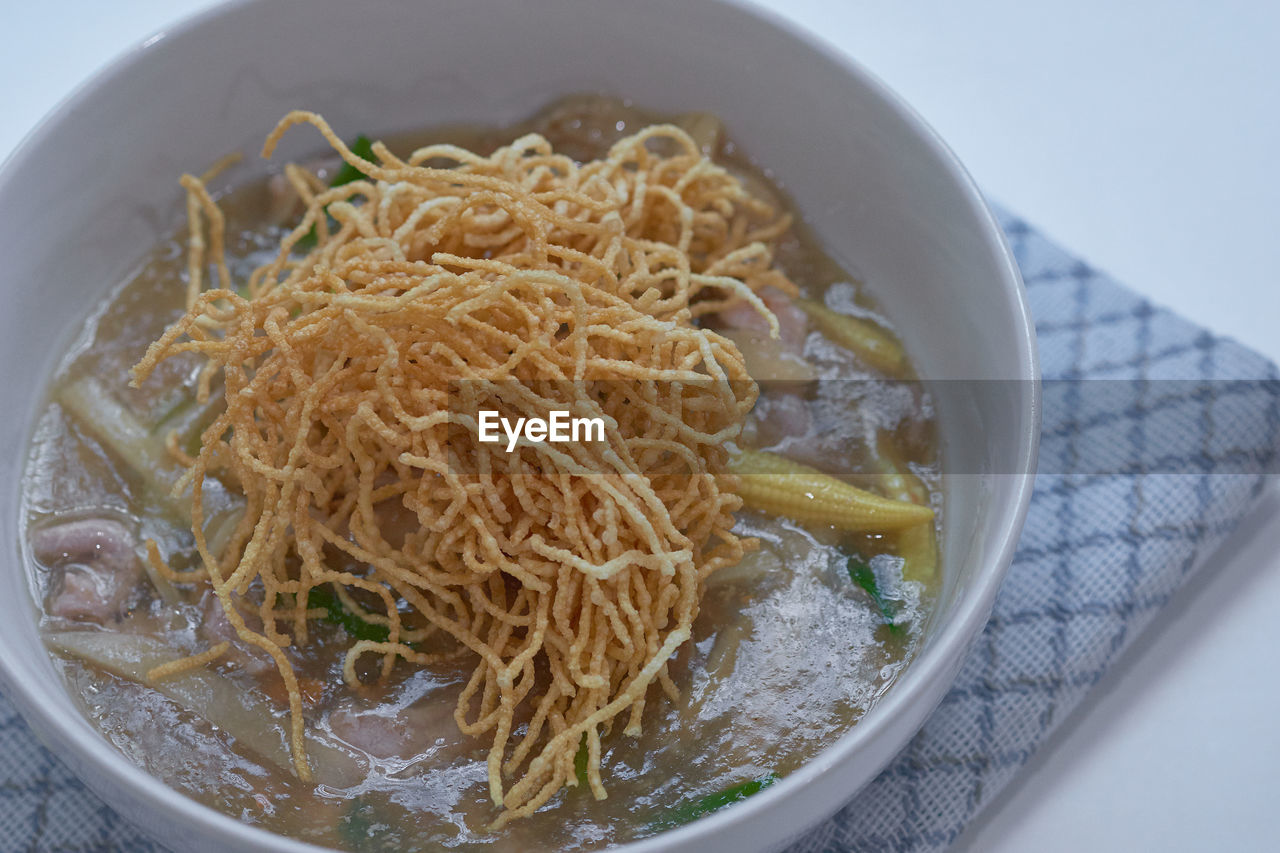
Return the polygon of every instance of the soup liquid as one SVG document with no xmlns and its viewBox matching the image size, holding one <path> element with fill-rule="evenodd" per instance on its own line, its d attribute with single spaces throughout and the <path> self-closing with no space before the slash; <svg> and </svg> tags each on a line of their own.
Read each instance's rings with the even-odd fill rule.
<svg viewBox="0 0 1280 853">
<path fill-rule="evenodd" d="M 832 530 L 810 530 L 790 521 L 743 511 L 738 528 L 762 541 L 760 549 L 710 579 L 693 637 L 670 664 L 678 702 L 651 688 L 641 737 L 629 737 L 616 730 L 603 737 L 602 777 L 609 797 L 598 802 L 585 787 L 562 790 L 541 812 L 492 833 L 484 829 L 499 813 L 489 799 L 483 743 L 459 734 L 452 718 L 454 697 L 472 664 L 417 671 L 401 660 L 390 683 L 352 692 L 341 683 L 341 658 L 349 641 L 338 628 L 295 654 L 300 676 L 325 686 L 306 711 L 307 726 L 318 738 L 334 740 L 336 715 L 354 710 L 396 720 L 413 708 L 409 752 L 390 759 L 362 755 L 370 770 L 360 783 L 344 789 L 308 784 L 160 693 L 73 659 L 54 656 L 72 693 L 104 736 L 140 766 L 190 797 L 248 823 L 291 837 L 341 849 L 593 849 L 643 837 L 687 818 L 702 798 L 751 780 L 785 777 L 849 730 L 891 685 L 916 648 L 931 597 L 928 584 L 904 583 L 892 547 L 876 535 L 859 538 L 856 551 L 876 570 L 882 594 L 898 614 L 893 627 L 849 574 L 849 543 Z M 122 462 L 56 402 L 57 388 L 90 374 L 147 421 L 162 421 L 178 396 L 191 395 L 198 365 L 194 359 L 170 359 L 140 390 L 127 388 L 128 370 L 184 308 L 185 226 L 151 252 L 135 273 L 97 307 L 54 382 L 54 394 L 38 423 L 25 476 L 26 522 L 31 529 L 71 517 L 117 518 L 169 554 L 191 553 L 191 533 L 168 518 Z M 854 355 L 811 331 L 804 352 L 821 377 L 804 400 L 811 422 L 805 434 L 784 439 L 775 449 L 873 488 L 884 435 L 929 490 L 935 512 L 941 510 L 929 399 L 914 382 L 883 381 Z M 612 142 L 658 118 L 616 100 L 584 96 L 560 102 L 518 128 L 436 128 L 387 141 L 401 155 L 426 142 L 452 142 L 484 153 L 529 131 L 543 132 L 558 150 L 581 160 L 601 156 Z M 164 602 L 144 576 L 124 622 L 102 629 L 44 616 L 46 631 L 126 629 L 160 639 L 179 656 L 207 648 L 198 631 L 204 612 L 199 590 L 181 590 L 177 606 Z M 219 194 L 227 220 L 233 276 L 239 281 L 271 255 L 290 222 L 272 220 L 273 186 L 263 180 Z M 778 262 L 806 296 L 844 311 L 869 315 L 875 308 L 859 284 L 797 225 L 778 249 Z M 708 136 L 710 152 L 758 193 L 785 204 L 782 191 L 730 141 Z M 262 679 L 222 663 L 213 668 L 239 690 L 269 694 Z M 34 595 L 45 603 L 57 574 L 27 554 Z M 276 696 L 269 721 L 284 736 L 287 704 Z M 321 158 L 311 164 L 323 174 L 337 164 Z"/>
</svg>

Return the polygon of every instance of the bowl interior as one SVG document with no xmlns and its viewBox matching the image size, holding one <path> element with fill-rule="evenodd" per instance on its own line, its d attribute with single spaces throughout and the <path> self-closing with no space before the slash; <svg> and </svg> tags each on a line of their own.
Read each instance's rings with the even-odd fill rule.
<svg viewBox="0 0 1280 853">
<path fill-rule="evenodd" d="M 862 723 L 802 771 L 744 806 L 653 841 L 694 849 L 707 845 L 757 848 L 778 842 L 833 809 L 895 753 L 938 701 L 987 612 L 1022 520 L 1037 429 L 1034 345 L 1017 275 L 991 218 L 965 177 L 935 137 L 875 81 L 787 29 L 726 2 L 659 0 L 642 4 L 588 0 L 473 0 L 466 2 L 288 0 L 239 3 L 210 13 L 130 53 L 85 87 L 34 133 L 0 173 L 0 253 L 7 261 L 0 288 L 10 309 L 1 316 L 0 352 L 12 369 L 3 390 L 4 491 L 0 494 L 0 530 L 9 565 L 0 575 L 0 639 L 6 688 L 42 737 L 116 807 L 179 847 L 204 843 L 257 849 L 272 839 L 196 805 L 135 770 L 96 735 L 65 694 L 36 635 L 31 597 L 19 561 L 19 479 L 33 416 L 49 377 L 91 306 L 136 265 L 149 246 L 181 223 L 179 174 L 200 171 L 231 150 L 243 151 L 254 164 L 264 135 L 285 112 L 298 107 L 322 112 L 341 135 L 385 133 L 433 124 L 513 122 L 560 94 L 593 90 L 623 95 L 655 110 L 716 112 L 755 159 L 772 170 L 829 249 L 866 280 L 899 330 L 937 402 L 946 467 L 945 587 L 921 655 Z M 277 158 L 316 150 L 321 140 L 304 128 L 289 132 Z"/>
</svg>

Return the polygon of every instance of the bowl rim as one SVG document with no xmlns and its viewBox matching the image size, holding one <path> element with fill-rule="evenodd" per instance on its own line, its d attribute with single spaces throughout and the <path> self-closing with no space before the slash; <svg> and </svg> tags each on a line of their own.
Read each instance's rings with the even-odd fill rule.
<svg viewBox="0 0 1280 853">
<path fill-rule="evenodd" d="M 941 688 L 937 684 L 958 648 L 968 649 L 987 622 L 996 594 L 1011 563 L 1027 513 L 1034 484 L 1041 422 L 1040 366 L 1034 324 L 1020 270 L 1003 231 L 969 173 L 934 129 L 898 94 L 846 52 L 774 10 L 748 0 L 700 0 L 704 3 L 754 18 L 818 54 L 863 85 L 904 121 L 955 181 L 970 214 L 981 224 L 986 246 L 1001 271 L 1003 288 L 1017 319 L 1018 381 L 1027 383 L 1025 429 L 1019 436 L 1016 473 L 1003 476 L 1017 481 L 1009 501 L 1014 510 L 997 522 L 991 558 L 979 570 L 942 631 L 920 652 L 886 694 L 853 726 L 795 771 L 735 807 L 710 814 L 694 822 L 616 847 L 628 853 L 654 853 L 671 845 L 708 844 L 728 827 L 812 784 L 843 759 L 855 743 L 873 739 L 904 709 L 937 692 L 921 718 L 922 724 L 950 687 L 951 679 Z M 39 718 L 37 730 L 56 741 L 60 758 L 71 752 L 74 769 L 86 765 L 134 798 L 152 803 L 180 826 L 183 821 L 201 825 L 215 835 L 244 848 L 316 853 L 330 849 L 247 824 L 192 798 L 155 777 L 120 753 L 81 716 L 43 714 L 41 696 L 67 692 L 63 683 L 37 684 L 15 678 L 7 657 L 0 655 L 0 683 L 25 719 Z M 41 146 L 63 117 L 150 55 L 149 50 L 161 42 L 184 35 L 264 0 L 223 0 L 164 26 L 131 44 L 75 86 L 38 120 L 0 163 L 0 196 L 17 169 L 17 164 Z M 845 793 L 842 803 L 855 796 L 855 791 Z M 151 827 L 137 826 L 150 836 Z"/>
</svg>

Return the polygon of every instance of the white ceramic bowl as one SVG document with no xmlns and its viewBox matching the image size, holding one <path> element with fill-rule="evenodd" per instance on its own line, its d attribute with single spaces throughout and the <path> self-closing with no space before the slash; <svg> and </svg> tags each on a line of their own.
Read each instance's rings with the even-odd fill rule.
<svg viewBox="0 0 1280 853">
<path fill-rule="evenodd" d="M 899 751 L 940 700 L 985 621 L 1014 549 L 1029 497 L 1039 426 L 1038 377 L 1033 330 L 1017 270 L 995 222 L 966 173 L 933 132 L 882 84 L 840 55 L 768 16 L 724 0 L 465 0 L 285 0 L 232 3 L 149 39 L 95 77 L 41 123 L 0 171 L 0 255 L 3 259 L 0 359 L 9 366 L 2 394 L 0 528 L 6 560 L 0 573 L 0 670 L 4 689 L 45 743 L 114 808 L 163 842 L 180 850 L 315 849 L 245 825 L 185 798 L 131 764 L 91 727 L 65 692 L 36 633 L 35 610 L 18 551 L 20 471 L 34 415 L 53 367 L 88 311 L 179 218 L 177 177 L 235 149 L 255 156 L 265 133 L 290 108 L 320 110 L 340 131 L 380 133 L 439 123 L 515 121 L 556 95 L 588 90 L 622 94 L 654 109 L 713 111 L 725 119 L 732 135 L 783 182 L 827 246 L 864 276 L 900 331 L 923 377 L 1014 382 L 934 382 L 945 464 L 954 473 L 945 486 L 945 586 L 921 653 L 863 721 L 799 771 L 743 804 L 628 847 L 632 850 L 768 850 L 832 813 Z M 285 155 L 319 147 L 317 137 L 299 129 L 286 136 Z"/>
</svg>

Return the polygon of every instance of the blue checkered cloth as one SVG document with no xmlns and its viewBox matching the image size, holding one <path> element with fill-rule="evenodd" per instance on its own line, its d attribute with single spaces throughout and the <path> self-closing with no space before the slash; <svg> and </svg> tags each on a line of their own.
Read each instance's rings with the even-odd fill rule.
<svg viewBox="0 0 1280 853">
<path fill-rule="evenodd" d="M 1037 325 L 1045 385 L 1045 415 L 1037 483 L 1020 548 L 986 630 L 939 709 L 893 763 L 843 811 L 796 842 L 793 851 L 932 850 L 947 847 L 1011 779 L 1184 582 L 1195 564 L 1221 542 L 1252 503 L 1273 464 L 1280 427 L 1276 368 L 1262 357 L 1156 307 L 1114 283 L 1045 240 L 1024 223 L 1008 216 L 1001 218 L 1025 277 Z M 56 758 L 39 746 L 7 701 L 0 697 L 0 849 L 42 851 L 158 850 L 80 784 Z"/>
</svg>

